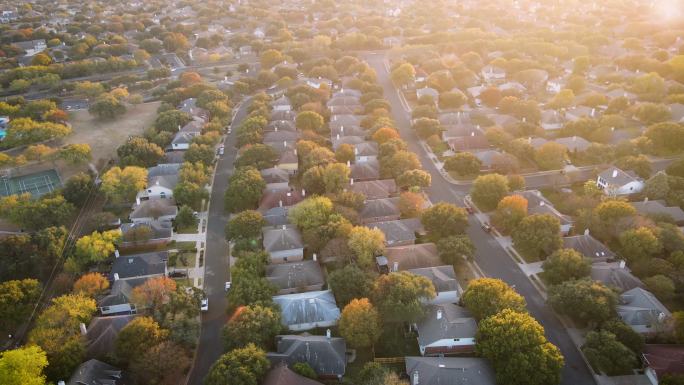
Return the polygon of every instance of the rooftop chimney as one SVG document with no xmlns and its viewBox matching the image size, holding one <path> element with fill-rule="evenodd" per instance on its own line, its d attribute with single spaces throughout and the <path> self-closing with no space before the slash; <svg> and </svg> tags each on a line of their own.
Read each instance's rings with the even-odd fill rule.
<svg viewBox="0 0 684 385">
<path fill-rule="evenodd" d="M 115 254 L 115 258 L 118 258 L 120 255 L 120 253 L 118 249 L 115 249 L 114 254 Z"/>
<path fill-rule="evenodd" d="M 281 200 L 279 200 L 279 207 L 283 207 L 283 201 Z"/>
<path fill-rule="evenodd" d="M 286 230 L 286 225 L 282 225 L 282 230 Z"/>
<path fill-rule="evenodd" d="M 340 139 L 340 135 L 339 132 L 336 136 L 336 139 L 339 140 Z"/>
<path fill-rule="evenodd" d="M 305 197 L 306 195 L 306 190 L 304 189 L 301 190 L 302 197 Z"/>
<path fill-rule="evenodd" d="M 618 170 L 616 169 L 614 169 L 612 173 L 612 177 L 615 178 L 616 178 L 618 174 Z"/>
<path fill-rule="evenodd" d="M 313 261 L 317 261 L 317 254 L 315 253 L 313 253 L 312 257 Z"/>
<path fill-rule="evenodd" d="M 87 329 L 85 324 L 84 323 L 80 323 L 79 326 L 80 330 L 82 335 L 86 335 L 87 333 Z"/>
<path fill-rule="evenodd" d="M 57 385 L 66 385 L 64 381 L 60 380 L 61 381 L 58 381 Z"/>
<path fill-rule="evenodd" d="M 347 166 L 350 167 L 351 165 L 351 163 L 348 159 L 347 164 Z"/>
<path fill-rule="evenodd" d="M 586 236 L 590 234 L 590 230 L 587 228 L 586 230 L 585 228 L 584 235 Z"/>
<path fill-rule="evenodd" d="M 619 267 L 622 269 L 624 269 L 626 265 L 626 262 L 623 260 L 622 259 L 619 263 Z"/>
<path fill-rule="evenodd" d="M 350 185 L 354 185 L 354 179 L 352 178 L 350 178 Z"/>
</svg>

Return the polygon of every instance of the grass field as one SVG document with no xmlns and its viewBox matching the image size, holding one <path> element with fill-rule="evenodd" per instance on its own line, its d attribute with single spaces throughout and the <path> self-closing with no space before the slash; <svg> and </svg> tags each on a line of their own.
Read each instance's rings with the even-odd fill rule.
<svg viewBox="0 0 684 385">
<path fill-rule="evenodd" d="M 151 102 L 129 107 L 125 115 L 113 121 L 100 121 L 91 116 L 87 110 L 71 111 L 69 120 L 73 129 L 73 134 L 66 138 L 66 144 L 81 143 L 86 143 L 90 145 L 92 150 L 94 163 L 98 164 L 99 159 L 108 159 L 116 156 L 116 149 L 127 140 L 129 136 L 142 134 L 145 128 L 150 127 L 156 117 L 156 112 L 161 102 Z"/>
</svg>

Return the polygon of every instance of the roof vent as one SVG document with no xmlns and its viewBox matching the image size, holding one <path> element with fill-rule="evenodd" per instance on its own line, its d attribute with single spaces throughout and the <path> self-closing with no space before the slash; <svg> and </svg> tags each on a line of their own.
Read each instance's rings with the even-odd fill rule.
<svg viewBox="0 0 684 385">
<path fill-rule="evenodd" d="M 612 177 L 615 178 L 616 178 L 618 174 L 618 170 L 616 169 L 614 169 L 612 173 Z"/>
</svg>

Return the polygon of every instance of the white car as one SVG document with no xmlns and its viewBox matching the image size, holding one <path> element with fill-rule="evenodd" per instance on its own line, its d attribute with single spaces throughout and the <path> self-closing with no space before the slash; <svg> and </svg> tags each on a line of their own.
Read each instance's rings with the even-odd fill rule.
<svg viewBox="0 0 684 385">
<path fill-rule="evenodd" d="M 228 292 L 230 290 L 231 286 L 231 282 L 229 281 L 228 280 L 225 284 L 225 291 Z"/>
<path fill-rule="evenodd" d="M 219 155 L 223 155 L 224 153 L 224 148 L 222 145 L 219 149 Z"/>
<path fill-rule="evenodd" d="M 207 312 L 208 310 L 208 298 L 203 298 L 201 301 L 201 311 L 203 312 Z"/>
</svg>

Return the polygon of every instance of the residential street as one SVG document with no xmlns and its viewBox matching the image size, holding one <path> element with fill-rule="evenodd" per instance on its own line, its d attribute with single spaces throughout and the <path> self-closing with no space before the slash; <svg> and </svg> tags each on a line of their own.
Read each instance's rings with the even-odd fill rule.
<svg viewBox="0 0 684 385">
<path fill-rule="evenodd" d="M 471 215 L 469 228 L 467 232 L 477 249 L 475 260 L 488 276 L 502 279 L 527 299 L 529 312 L 544 326 L 548 340 L 560 348 L 567 364 L 562 373 L 562 385 L 583 385 L 596 384 L 593 377 L 563 325 L 547 306 L 542 298 L 516 264 L 492 236 L 481 230 L 480 223 Z M 432 174 L 432 186 L 427 191 L 433 203 L 445 201 L 463 205 L 463 197 L 468 193 L 469 185 L 452 185 L 444 179 L 418 143 L 418 139 L 411 129 L 409 114 L 404 110 L 384 64 L 384 55 L 371 54 L 366 57 L 370 65 L 376 70 L 379 82 L 384 90 L 384 97 L 391 103 L 392 115 L 402 136 L 408 143 L 409 149 L 418 155 L 425 170 Z M 536 188 L 548 175 L 535 181 Z"/>
<path fill-rule="evenodd" d="M 228 214 L 224 212 L 224 193 L 227 187 L 229 178 L 233 171 L 233 164 L 236 156 L 235 139 L 234 131 L 224 140 L 225 154 L 219 157 L 211 193 L 208 217 L 207 236 L 205 247 L 205 273 L 203 287 L 209 299 L 209 311 L 202 314 L 202 328 L 194 365 L 188 383 L 190 385 L 200 385 L 211 366 L 223 353 L 222 328 L 227 319 L 226 309 L 227 303 L 225 295 L 225 282 L 229 280 L 228 244 L 225 240 L 224 229 L 228 219 Z M 245 118 L 250 101 L 248 98 L 240 107 L 235 116 L 231 125 L 234 129 Z"/>
</svg>

